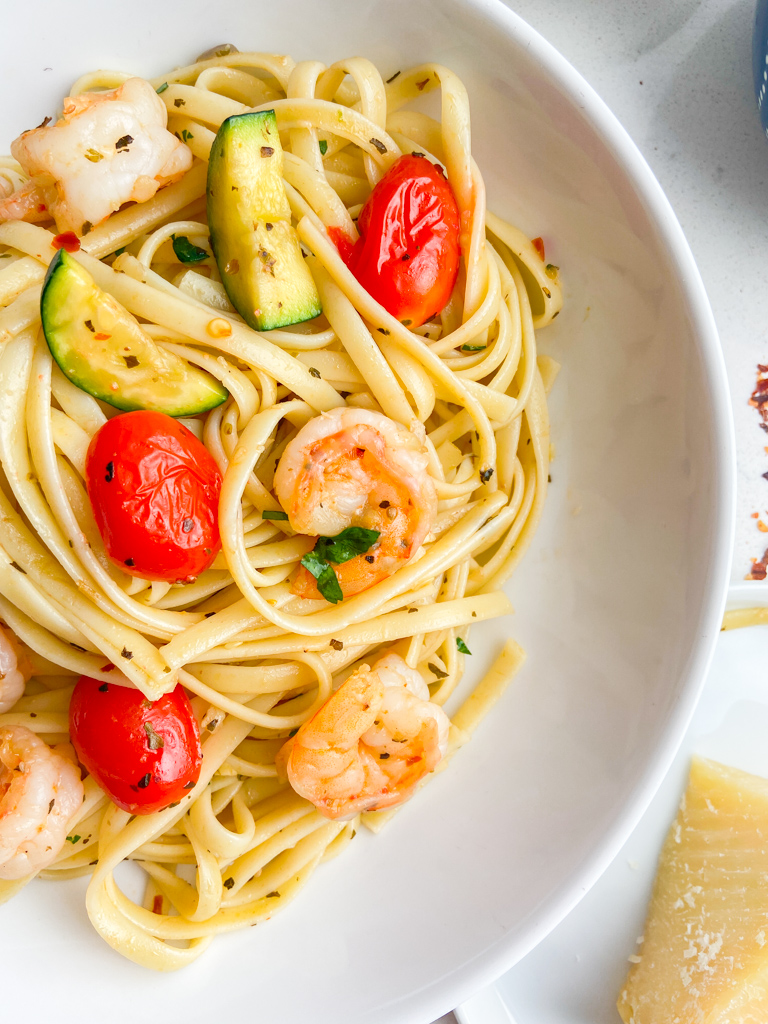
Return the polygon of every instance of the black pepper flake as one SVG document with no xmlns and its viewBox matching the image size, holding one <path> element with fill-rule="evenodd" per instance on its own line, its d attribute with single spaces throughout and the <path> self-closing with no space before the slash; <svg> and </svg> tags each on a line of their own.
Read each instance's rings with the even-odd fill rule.
<svg viewBox="0 0 768 1024">
<path fill-rule="evenodd" d="M 92 230 L 93 226 L 90 221 L 85 221 L 82 226 L 81 231 L 81 235 L 84 236 L 88 234 Z"/>
<path fill-rule="evenodd" d="M 408 319 L 405 319 L 401 321 L 401 325 L 408 327 L 412 324 L 412 320 Z"/>
<path fill-rule="evenodd" d="M 185 100 L 181 98 L 176 98 L 174 101 L 174 106 L 178 108 L 182 106 L 185 106 Z"/>
<path fill-rule="evenodd" d="M 379 754 L 379 758 L 383 760 L 390 758 L 390 754 L 386 752 Z"/>
<path fill-rule="evenodd" d="M 10 563 L 12 568 L 25 575 L 27 574 L 25 569 L 22 568 L 15 560 Z"/>
<path fill-rule="evenodd" d="M 265 249 L 258 250 L 258 255 L 266 270 L 274 277 L 274 266 L 277 260 Z"/>
<path fill-rule="evenodd" d="M 37 128 L 41 128 L 45 127 L 49 124 L 50 124 L 52 120 L 52 116 L 46 116 Z"/>
<path fill-rule="evenodd" d="M 216 614 L 214 611 L 211 611 L 204 614 L 205 619 L 206 618 L 211 617 Z"/>
<path fill-rule="evenodd" d="M 196 784 L 195 782 L 190 780 L 190 781 L 186 783 L 183 787 L 185 790 L 189 790 L 194 788 Z"/>
<path fill-rule="evenodd" d="M 185 534 L 191 532 L 194 526 L 194 518 L 185 518 L 182 523 L 182 529 Z"/>
<path fill-rule="evenodd" d="M 388 329 L 382 328 L 381 327 L 376 330 L 386 336 L 390 335 L 390 331 Z"/>
<path fill-rule="evenodd" d="M 277 898 L 281 897 L 279 891 L 275 890 L 276 891 L 269 892 L 266 896 L 265 898 Z"/>
<path fill-rule="evenodd" d="M 386 84 L 390 84 L 391 83 L 402 73 L 399 69 L 398 71 L 393 74 L 390 78 L 386 80 Z"/>
<path fill-rule="evenodd" d="M 379 140 L 375 138 L 371 138 L 369 141 L 371 145 L 373 145 L 379 153 L 383 154 L 387 154 L 387 147 Z"/>
<path fill-rule="evenodd" d="M 234 887 L 235 881 L 233 877 L 229 877 L 223 881 L 223 885 L 226 889 L 230 889 Z"/>
<path fill-rule="evenodd" d="M 121 656 L 127 660 L 133 660 L 133 653 L 124 647 L 121 652 Z"/>
<path fill-rule="evenodd" d="M 95 333 L 95 328 L 93 325 L 92 321 L 89 319 L 84 322 L 87 329 L 93 333 Z"/>
<path fill-rule="evenodd" d="M 408 608 L 407 611 L 408 614 L 415 613 L 417 613 L 419 609 L 415 608 Z"/>
<path fill-rule="evenodd" d="M 480 478 L 483 483 L 487 483 L 491 478 L 494 472 L 494 468 L 487 468 L 482 470 L 480 474 Z"/>
<path fill-rule="evenodd" d="M 335 639 L 330 639 L 330 645 L 333 649 L 337 651 L 341 651 L 344 647 L 343 642 Z"/>
<path fill-rule="evenodd" d="M 424 152 L 414 151 L 410 154 L 414 157 L 420 158 L 424 158 L 425 156 Z"/>
<path fill-rule="evenodd" d="M 134 141 L 133 137 L 129 135 L 126 135 L 117 140 L 115 144 L 115 148 L 118 152 L 127 149 L 130 144 Z"/>
<path fill-rule="evenodd" d="M 375 558 L 373 555 L 364 555 L 365 559 L 370 565 L 374 562 Z"/>
<path fill-rule="evenodd" d="M 133 355 L 129 355 L 127 356 L 123 356 L 127 368 L 131 368 L 135 367 L 139 365 L 139 361 L 137 357 Z"/>
<path fill-rule="evenodd" d="M 108 683 L 104 682 L 106 683 L 104 683 L 98 687 L 99 692 L 108 692 Z"/>
<path fill-rule="evenodd" d="M 132 567 L 136 564 L 133 558 L 129 558 L 125 560 L 124 559 L 124 564 L 128 567 Z"/>
<path fill-rule="evenodd" d="M 260 153 L 262 158 L 267 158 L 272 156 L 275 151 L 273 147 L 265 146 L 260 147 Z"/>
<path fill-rule="evenodd" d="M 138 787 L 142 789 L 147 788 L 151 780 L 151 773 L 146 773 L 137 783 Z"/>
<path fill-rule="evenodd" d="M 551 475 L 548 475 L 548 483 L 550 483 L 552 482 L 552 478 Z"/>
<path fill-rule="evenodd" d="M 309 367 L 309 372 L 312 377 L 317 378 L 319 379 L 321 376 L 320 371 L 313 367 Z"/>
<path fill-rule="evenodd" d="M 428 663 L 428 669 L 439 679 L 447 678 L 449 674 L 438 667 L 438 666 L 433 663 Z"/>
<path fill-rule="evenodd" d="M 428 76 L 427 78 L 419 82 L 415 83 L 416 87 L 419 91 L 423 91 L 426 85 L 429 83 L 430 79 Z"/>
<path fill-rule="evenodd" d="M 273 224 L 270 222 L 265 222 L 265 227 L 267 231 L 271 231 L 273 228 Z"/>
<path fill-rule="evenodd" d="M 106 482 L 111 482 L 114 477 L 114 461 L 107 462 L 106 469 L 107 471 L 105 477 Z"/>
<path fill-rule="evenodd" d="M 50 814 L 55 804 L 55 799 L 51 799 L 49 805 L 48 813 Z"/>
<path fill-rule="evenodd" d="M 31 718 L 35 718 L 37 717 L 37 713 L 33 712 L 30 712 L 30 716 Z"/>
</svg>

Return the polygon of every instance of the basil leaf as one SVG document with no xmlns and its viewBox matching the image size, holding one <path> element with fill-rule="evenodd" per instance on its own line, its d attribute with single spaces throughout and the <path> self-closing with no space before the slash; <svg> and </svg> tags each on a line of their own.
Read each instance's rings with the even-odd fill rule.
<svg viewBox="0 0 768 1024">
<path fill-rule="evenodd" d="M 172 235 L 172 244 L 174 252 L 179 261 L 183 263 L 196 263 L 209 257 L 209 253 L 205 250 L 191 243 L 186 236 L 180 236 Z"/>
<path fill-rule="evenodd" d="M 328 141 L 323 139 L 319 141 L 319 147 L 321 155 L 326 155 L 328 146 Z"/>
<path fill-rule="evenodd" d="M 348 527 L 335 537 L 319 537 L 316 549 L 320 555 L 329 561 L 338 564 L 343 563 L 369 550 L 372 545 L 377 541 L 380 535 L 379 531 L 358 527 Z"/>
<path fill-rule="evenodd" d="M 267 520 L 273 520 L 286 521 L 289 519 L 288 514 L 281 510 L 264 510 L 262 513 L 262 519 Z"/>
<path fill-rule="evenodd" d="M 331 565 L 315 550 L 309 552 L 302 558 L 301 563 L 311 574 L 316 579 L 318 589 L 324 598 L 331 603 L 339 603 L 343 598 L 343 593 L 337 577 Z"/>
<path fill-rule="evenodd" d="M 463 639 L 457 636 L 456 641 L 456 645 L 459 651 L 464 654 L 469 655 L 472 653 L 467 646 Z"/>
</svg>

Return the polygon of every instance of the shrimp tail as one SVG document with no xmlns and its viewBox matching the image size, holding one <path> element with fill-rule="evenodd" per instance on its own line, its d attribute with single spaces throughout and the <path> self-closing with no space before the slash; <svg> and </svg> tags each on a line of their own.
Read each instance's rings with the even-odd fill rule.
<svg viewBox="0 0 768 1024">
<path fill-rule="evenodd" d="M 15 191 L 0 201 L 0 221 L 19 220 L 35 223 L 48 221 L 52 220 L 51 207 L 55 204 L 57 197 L 57 191 L 51 178 L 45 174 L 30 179 Z"/>
</svg>

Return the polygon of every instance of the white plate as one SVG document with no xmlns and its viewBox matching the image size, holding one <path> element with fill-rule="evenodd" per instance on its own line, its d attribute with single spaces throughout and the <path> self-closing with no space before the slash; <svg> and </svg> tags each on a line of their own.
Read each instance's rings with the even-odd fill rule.
<svg viewBox="0 0 768 1024">
<path fill-rule="evenodd" d="M 300 901 L 262 928 L 221 938 L 193 968 L 172 977 L 151 976 L 111 952 L 90 930 L 83 906 L 84 883 L 33 886 L 2 911 L 3 1007 L 37 1020 L 50 1019 L 51 996 L 83 1017 L 107 1011 L 112 1024 L 150 1015 L 194 1024 L 248 1009 L 265 1021 L 423 1022 L 440 1015 L 521 957 L 561 919 L 599 875 L 628 834 L 662 777 L 686 726 L 716 637 L 728 568 L 733 506 L 732 438 L 721 356 L 707 300 L 680 228 L 649 169 L 609 111 L 570 66 L 511 12 L 490 0 L 331 0 L 272 4 L 225 0 L 136 0 L 128 7 L 89 0 L 40 0 L 5 11 L 0 57 L 6 99 L 0 111 L 0 138 L 8 140 L 52 111 L 71 80 L 88 67 L 107 66 L 154 74 L 220 41 L 329 60 L 352 54 L 370 55 L 387 73 L 428 58 L 444 62 L 463 75 L 472 100 L 474 149 L 494 209 L 550 243 L 549 257 L 562 266 L 568 307 L 541 343 L 565 364 L 552 403 L 555 458 L 551 496 L 539 536 L 509 590 L 518 610 L 514 619 L 474 630 L 472 684 L 510 632 L 531 655 L 519 680 L 470 746 L 379 837 L 359 836 L 347 854 L 321 869 Z"/>
<path fill-rule="evenodd" d="M 636 951 L 636 939 L 641 935 L 661 845 L 673 819 L 684 788 L 692 754 L 708 757 L 762 776 L 768 776 L 768 690 L 764 674 L 768 648 L 768 626 L 726 632 L 721 635 L 701 699 L 677 757 L 654 800 L 612 865 L 582 902 L 554 932 L 517 967 L 455 1011 L 461 1024 L 554 1024 L 617 1024 L 615 1001 L 628 968 L 627 957 Z M 768 605 L 768 587 L 752 584 L 751 605 Z M 737 594 L 728 604 L 743 607 Z"/>
</svg>

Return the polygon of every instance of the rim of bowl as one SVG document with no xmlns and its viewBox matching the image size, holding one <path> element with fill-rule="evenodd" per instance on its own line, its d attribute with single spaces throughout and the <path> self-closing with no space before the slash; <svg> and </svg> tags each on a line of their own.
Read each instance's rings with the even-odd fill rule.
<svg viewBox="0 0 768 1024">
<path fill-rule="evenodd" d="M 715 435 L 714 474 L 717 496 L 713 516 L 715 527 L 707 556 L 709 560 L 708 582 L 697 629 L 699 643 L 691 653 L 674 710 L 654 750 L 614 824 L 601 839 L 591 857 L 550 897 L 524 935 L 506 935 L 460 968 L 407 998 L 409 1020 L 429 1021 L 455 1007 L 503 974 L 535 947 L 567 916 L 614 860 L 653 798 L 669 769 L 691 719 L 703 687 L 719 632 L 728 592 L 736 510 L 736 448 L 726 369 L 714 316 L 694 257 L 673 209 L 655 175 L 630 135 L 597 92 L 555 47 L 501 0 L 456 0 L 496 26 L 504 34 L 526 49 L 556 84 L 579 101 L 582 115 L 625 173 L 655 227 L 675 269 L 699 349 Z"/>
</svg>

